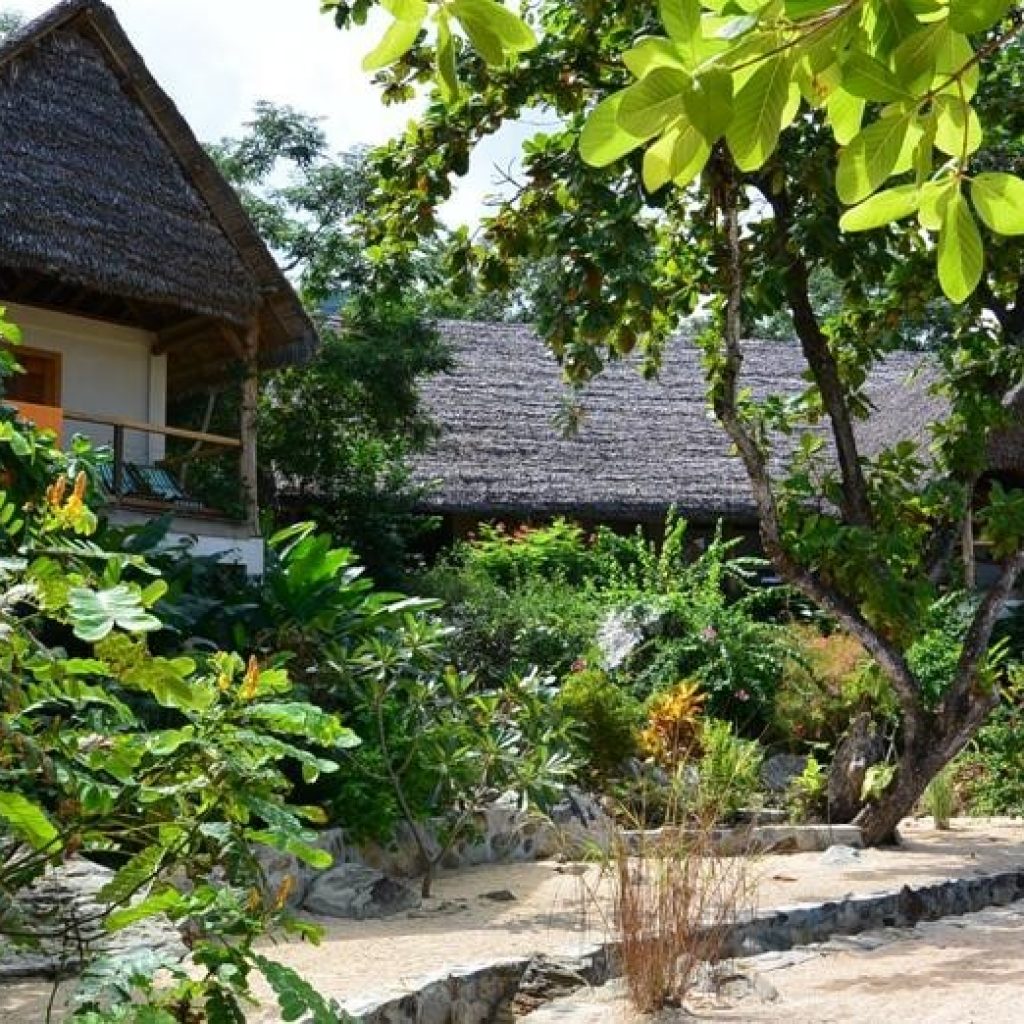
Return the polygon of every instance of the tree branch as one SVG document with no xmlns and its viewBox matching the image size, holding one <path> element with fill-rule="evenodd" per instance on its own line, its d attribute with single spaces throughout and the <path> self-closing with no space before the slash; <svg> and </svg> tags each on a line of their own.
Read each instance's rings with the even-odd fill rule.
<svg viewBox="0 0 1024 1024">
<path fill-rule="evenodd" d="M 820 393 L 830 421 L 840 470 L 843 496 L 841 512 L 845 523 L 856 526 L 869 526 L 874 519 L 846 395 L 837 363 L 819 323 L 810 298 L 809 274 L 805 260 L 792 241 L 793 212 L 785 187 L 772 188 L 767 181 L 760 181 L 758 187 L 773 209 L 778 254 L 783 270 L 783 281 L 795 328 L 804 355 Z"/>
</svg>

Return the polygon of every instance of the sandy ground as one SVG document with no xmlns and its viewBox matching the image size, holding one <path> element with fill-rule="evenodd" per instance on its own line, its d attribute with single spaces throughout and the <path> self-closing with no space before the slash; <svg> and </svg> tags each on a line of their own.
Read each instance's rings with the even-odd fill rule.
<svg viewBox="0 0 1024 1024">
<path fill-rule="evenodd" d="M 320 946 L 289 942 L 276 943 L 267 954 L 299 970 L 319 991 L 353 1007 L 378 997 L 407 992 L 431 977 L 451 969 L 539 953 L 570 953 L 610 935 L 594 892 L 599 886 L 597 869 L 541 862 L 530 864 L 490 865 L 443 875 L 436 884 L 436 895 L 420 911 L 383 921 L 353 922 L 322 920 L 326 933 Z M 905 823 L 901 847 L 864 851 L 852 865 L 839 867 L 823 864 L 819 853 L 766 856 L 752 863 L 758 908 L 830 899 L 1024 865 L 1024 821 L 956 821 L 951 832 L 934 832 L 925 821 Z M 0 1022 L 18 1024 L 43 1020 L 43 985 L 34 982 L 0 987 Z M 509 890 L 516 900 L 502 903 L 481 897 L 496 890 Z M 270 1024 L 279 1018 L 270 1008 L 253 1016 L 261 1024 Z M 958 973 L 950 966 L 950 984 Z M 1024 936 L 1018 937 L 1024 952 Z"/>
<path fill-rule="evenodd" d="M 993 919 L 986 913 L 919 926 L 920 935 L 871 951 L 834 953 L 764 975 L 779 995 L 770 1005 L 748 999 L 733 1008 L 707 1012 L 695 1011 L 694 1018 L 703 1021 L 784 1022 L 788 1024 L 885 1024 L 902 1021 L 920 1021 L 929 1024 L 1018 1024 L 1024 1017 L 1024 912 L 1019 904 Z"/>
</svg>

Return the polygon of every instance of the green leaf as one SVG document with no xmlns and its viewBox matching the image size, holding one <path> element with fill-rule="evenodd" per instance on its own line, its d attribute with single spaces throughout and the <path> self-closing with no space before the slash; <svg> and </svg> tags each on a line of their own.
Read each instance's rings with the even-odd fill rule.
<svg viewBox="0 0 1024 1024">
<path fill-rule="evenodd" d="M 893 72 L 880 61 L 868 54 L 856 50 L 842 66 L 843 74 L 842 85 L 849 93 L 866 100 L 882 102 L 896 102 L 913 98 Z"/>
<path fill-rule="evenodd" d="M 442 98 L 447 103 L 452 102 L 459 95 L 459 85 L 456 66 L 455 41 L 451 30 L 449 17 L 446 11 L 442 8 L 438 16 L 437 62 L 438 83 Z"/>
<path fill-rule="evenodd" d="M 364 71 L 375 71 L 393 64 L 412 48 L 419 34 L 426 16 L 426 4 L 423 4 L 423 15 L 417 19 L 396 19 L 388 28 L 377 46 L 363 58 L 362 67 Z"/>
<path fill-rule="evenodd" d="M 957 192 L 957 182 L 955 178 L 950 177 L 926 183 L 921 189 L 919 220 L 922 226 L 928 230 L 936 232 L 940 231 L 945 218 L 945 211 L 950 198 Z"/>
<path fill-rule="evenodd" d="M 638 41 L 636 45 L 627 50 L 622 56 L 623 61 L 635 78 L 640 79 L 657 67 L 668 67 L 682 70 L 686 69 L 677 49 L 670 41 L 660 37 L 647 37 Z"/>
<path fill-rule="evenodd" d="M 642 144 L 643 140 L 627 132 L 619 123 L 619 111 L 624 95 L 622 91 L 602 101 L 588 117 L 581 133 L 579 146 L 582 159 L 591 166 L 600 167 L 608 166 L 635 149 Z"/>
<path fill-rule="evenodd" d="M 853 95 L 844 89 L 838 88 L 833 91 L 826 102 L 828 118 L 837 142 L 842 146 L 849 144 L 861 130 L 866 101 Z"/>
<path fill-rule="evenodd" d="M 672 122 L 684 114 L 683 95 L 690 87 L 690 77 L 683 72 L 669 68 L 657 68 L 645 77 L 625 90 L 618 111 L 618 124 L 625 132 L 642 139 L 648 139 L 660 133 Z"/>
<path fill-rule="evenodd" d="M 995 172 L 986 172 L 975 177 L 971 184 L 971 199 L 980 218 L 989 229 L 1003 235 L 1024 235 L 1024 180 L 1010 174 Z"/>
<path fill-rule="evenodd" d="M 977 114 L 973 108 L 959 97 L 947 94 L 936 96 L 934 103 L 936 123 L 935 146 L 944 153 L 953 156 L 970 156 L 980 147 L 982 140 L 982 128 Z"/>
<path fill-rule="evenodd" d="M 351 730 L 344 727 L 335 716 L 311 704 L 294 702 L 256 704 L 247 708 L 244 716 L 247 721 L 260 724 L 271 731 L 287 735 L 302 735 L 320 746 L 346 749 L 359 746 L 359 740 Z"/>
<path fill-rule="evenodd" d="M 453 0 L 447 6 L 448 12 L 459 21 L 474 47 L 487 63 L 493 66 L 504 66 L 506 58 L 533 49 L 537 44 L 537 39 L 531 28 L 520 18 L 495 0 Z"/>
<path fill-rule="evenodd" d="M 304 1018 L 311 1024 L 342 1024 L 347 1018 L 336 1002 L 327 1000 L 292 969 L 258 954 L 253 954 L 253 961 L 263 974 L 277 998 L 283 1022 L 293 1022 Z"/>
<path fill-rule="evenodd" d="M 733 79 L 730 73 L 722 69 L 712 69 L 693 79 L 692 88 L 683 93 L 683 103 L 688 118 L 709 144 L 713 144 L 727 129 L 733 115 Z"/>
<path fill-rule="evenodd" d="M 792 68 L 790 60 L 783 56 L 777 56 L 764 62 L 745 83 L 735 98 L 733 115 L 726 137 L 729 149 L 741 170 L 752 171 L 762 166 L 775 150 L 782 127 L 782 119 L 789 97 Z"/>
<path fill-rule="evenodd" d="M 106 637 L 116 626 L 128 632 L 147 632 L 159 630 L 162 624 L 158 619 L 146 612 L 141 595 L 126 584 L 121 584 L 115 587 L 100 592 L 85 588 L 74 588 L 69 593 L 69 612 L 75 635 L 81 640 L 94 643 Z"/>
<path fill-rule="evenodd" d="M 668 131 L 644 153 L 643 174 L 645 187 L 652 193 L 672 180 L 679 186 L 688 185 L 704 166 L 710 154 L 710 145 L 693 124 Z"/>
<path fill-rule="evenodd" d="M 892 173 L 900 157 L 909 130 L 910 118 L 906 113 L 882 118 L 864 128 L 840 154 L 837 175 L 837 191 L 842 202 L 848 205 L 859 203 L 878 188 Z"/>
<path fill-rule="evenodd" d="M 104 920 L 105 929 L 112 932 L 121 930 L 142 920 L 162 914 L 171 914 L 182 909 L 187 901 L 177 889 L 169 888 L 132 905 L 112 912 Z"/>
<path fill-rule="evenodd" d="M 59 839 L 59 833 L 40 806 L 19 793 L 0 791 L 0 818 L 22 839 L 36 850 L 55 849 Z"/>
<path fill-rule="evenodd" d="M 97 897 L 101 902 L 109 904 L 121 904 L 130 900 L 144 887 L 151 884 L 164 858 L 170 852 L 162 845 L 152 845 L 145 848 L 134 856 L 118 870 L 115 876 L 98 891 Z"/>
<path fill-rule="evenodd" d="M 681 46 L 688 47 L 700 39 L 702 10 L 700 0 L 660 0 L 659 8 L 661 20 L 670 38 Z"/>
<path fill-rule="evenodd" d="M 920 189 L 915 185 L 905 185 L 877 193 L 844 214 L 840 221 L 840 228 L 845 231 L 861 231 L 874 229 L 909 216 L 918 210 L 920 201 Z"/>
<path fill-rule="evenodd" d="M 981 277 L 983 266 L 983 249 L 981 237 L 966 200 L 958 190 L 950 198 L 945 208 L 938 248 L 938 266 L 940 283 L 944 292 L 952 302 L 961 303 L 973 293 Z"/>
<path fill-rule="evenodd" d="M 1004 17 L 1012 5 L 1012 0 L 949 0 L 949 26 L 960 33 L 971 34 L 981 32 L 991 27 Z"/>
</svg>

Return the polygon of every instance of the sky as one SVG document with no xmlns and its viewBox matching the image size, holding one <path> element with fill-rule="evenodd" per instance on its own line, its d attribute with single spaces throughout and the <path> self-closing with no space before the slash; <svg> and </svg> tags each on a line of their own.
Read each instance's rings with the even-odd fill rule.
<svg viewBox="0 0 1024 1024">
<path fill-rule="evenodd" d="M 201 140 L 211 141 L 240 133 L 257 100 L 265 99 L 322 118 L 333 149 L 340 151 L 360 143 L 377 144 L 398 133 L 416 112 L 416 106 L 385 107 L 360 64 L 363 55 L 372 48 L 380 31 L 372 24 L 348 33 L 336 30 L 330 17 L 319 13 L 320 0 L 107 0 L 162 87 L 171 95 Z M 468 176 L 457 184 L 455 196 L 442 212 L 449 225 L 476 222 L 486 196 L 494 192 L 495 164 L 507 168 L 514 160 L 521 141 L 535 129 L 514 126 L 477 153 Z M 34 17 L 49 8 L 54 0 L 0 0 L 0 6 Z"/>
</svg>

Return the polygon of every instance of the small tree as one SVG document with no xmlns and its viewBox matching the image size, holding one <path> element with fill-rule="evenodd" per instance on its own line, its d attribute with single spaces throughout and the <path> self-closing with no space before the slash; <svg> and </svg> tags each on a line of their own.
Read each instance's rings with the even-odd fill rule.
<svg viewBox="0 0 1024 1024">
<path fill-rule="evenodd" d="M 490 247 L 479 256 L 482 277 L 500 286 L 511 258 L 555 258 L 547 299 L 538 302 L 540 326 L 573 377 L 584 379 L 641 344 L 654 365 L 669 333 L 704 300 L 713 322 L 703 339 L 710 403 L 743 462 L 758 506 L 764 547 L 783 576 L 838 620 L 878 662 L 898 697 L 903 725 L 893 782 L 859 815 L 868 842 L 886 839 L 937 771 L 961 750 L 999 700 L 999 676 L 987 659 L 992 629 L 1024 565 L 1024 491 L 982 486 L 988 441 L 1007 423 L 1007 401 L 1024 379 L 1024 292 L 1018 236 L 1024 232 L 1019 116 L 1007 93 L 1019 80 L 1024 11 L 1010 2 L 926 4 L 876 0 L 801 2 L 706 0 L 592 4 L 547 0 L 528 8 L 531 27 L 492 0 L 451 3 L 403 5 L 388 36 L 367 60 L 390 89 L 437 74 L 435 101 L 414 127 L 374 157 L 385 184 L 369 231 L 372 242 L 399 259 L 433 223 L 427 212 L 474 144 L 509 118 L 540 106 L 559 113 L 563 126 L 531 141 L 519 190 L 485 225 Z M 871 410 L 866 385 L 888 350 L 936 342 L 936 391 L 946 410 L 923 440 L 919 431 L 868 455 L 858 423 Z M 958 558 L 970 579 L 970 523 L 979 519 L 1000 567 L 995 585 L 973 603 L 954 670 L 936 695 L 911 671 L 906 653 L 921 633 L 928 606 L 958 580 Z M 800 395 L 754 397 L 743 387 L 744 327 L 775 312 L 784 305 L 806 361 L 807 389 Z M 823 315 L 811 302 L 814 268 L 825 268 L 840 285 L 842 305 Z M 330 3 L 343 27 L 375 4 Z M 437 30 L 417 35 L 432 14 Z"/>
<path fill-rule="evenodd" d="M 546 682 L 535 674 L 490 691 L 479 688 L 471 676 L 442 665 L 440 643 L 445 632 L 429 619 L 409 619 L 402 631 L 369 640 L 353 659 L 360 706 L 357 716 L 370 736 L 369 722 L 376 728 L 369 741 L 375 746 L 385 781 L 391 788 L 417 848 L 423 871 L 422 896 L 429 897 L 437 870 L 456 844 L 478 833 L 485 808 L 499 795 L 515 791 L 524 810 L 536 798 L 549 796 L 572 769 L 563 739 L 552 724 Z"/>
</svg>

